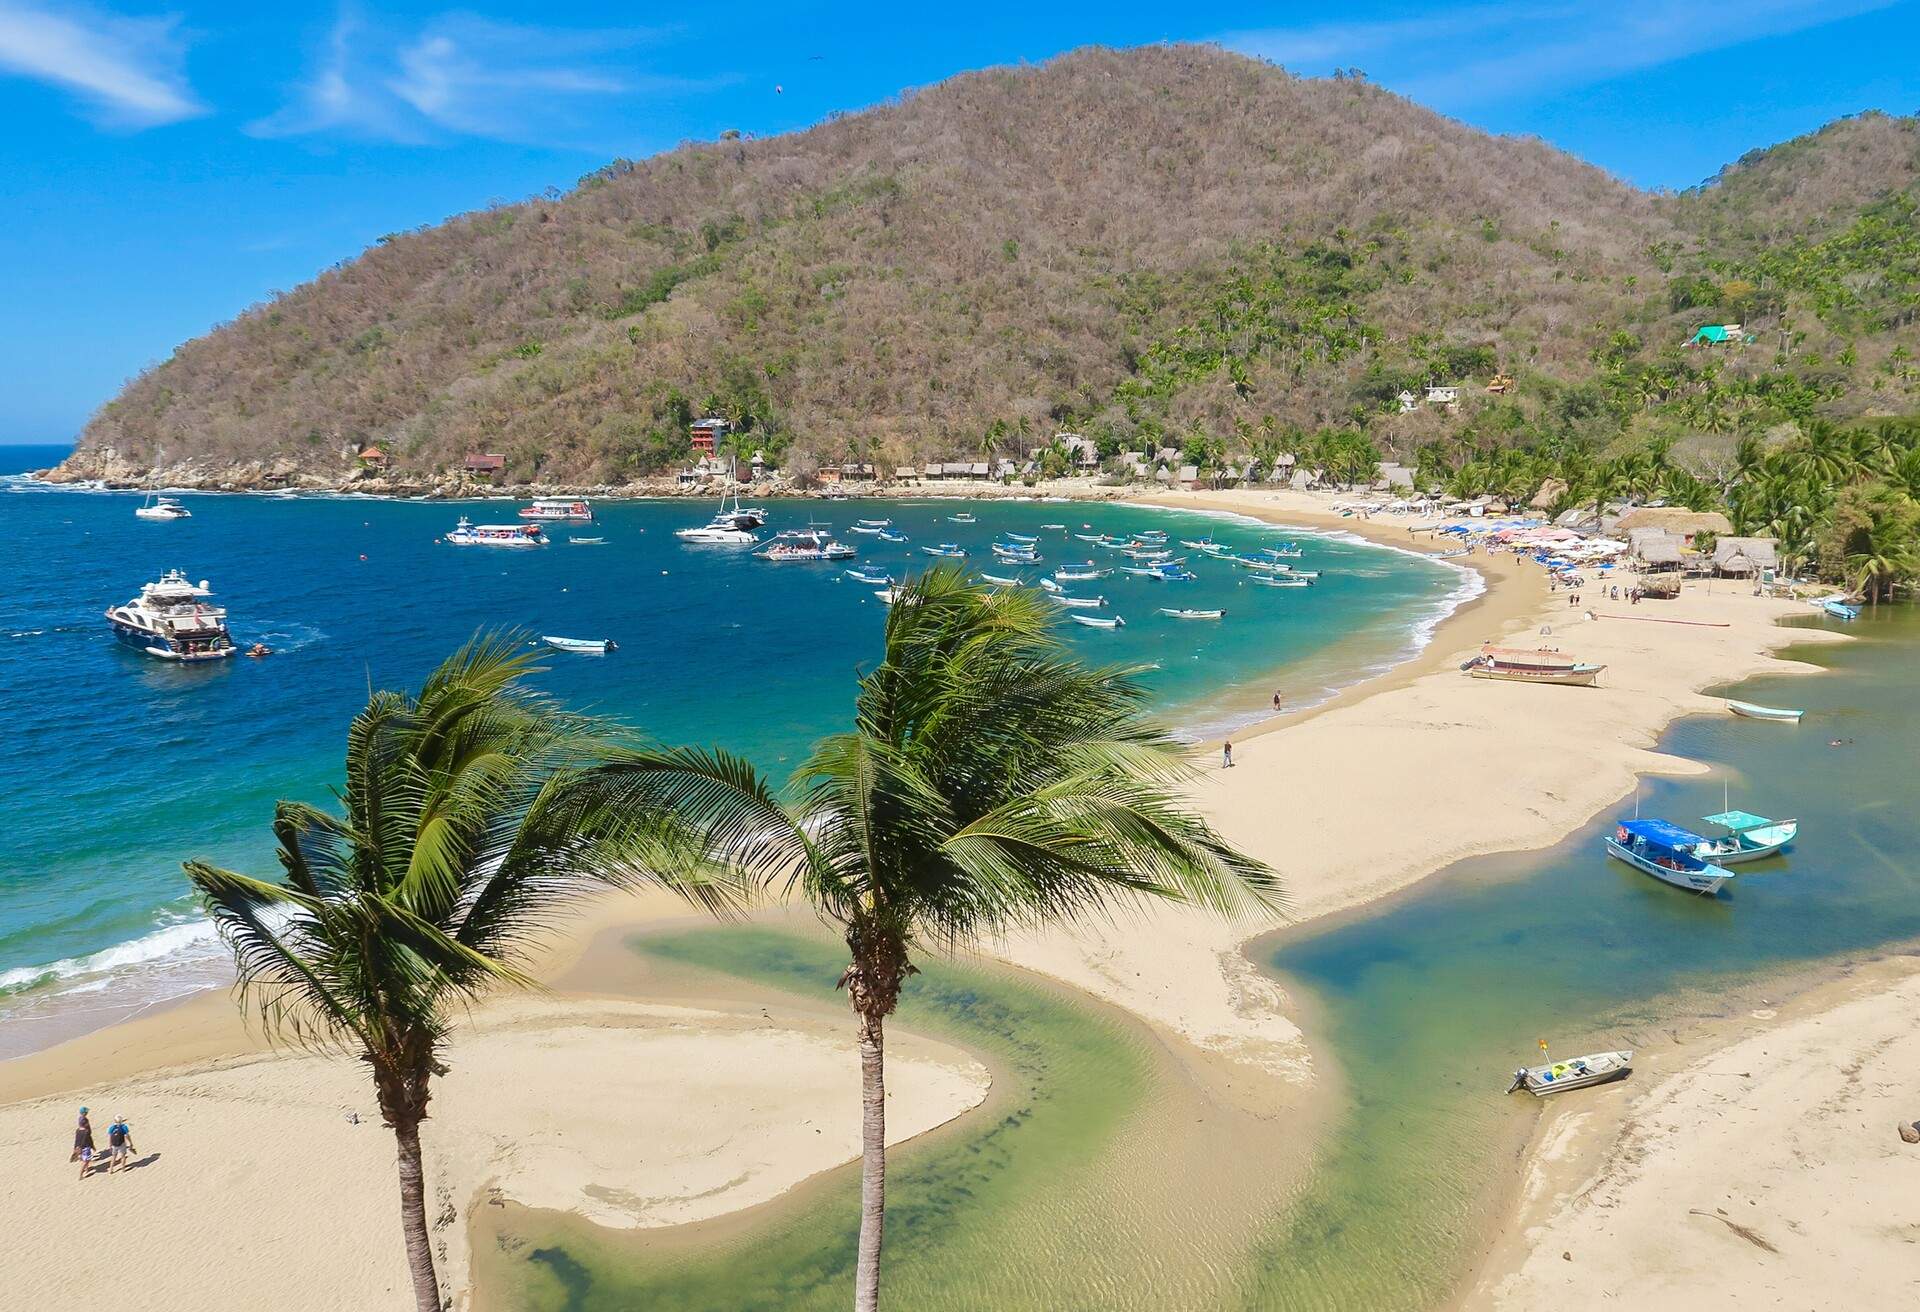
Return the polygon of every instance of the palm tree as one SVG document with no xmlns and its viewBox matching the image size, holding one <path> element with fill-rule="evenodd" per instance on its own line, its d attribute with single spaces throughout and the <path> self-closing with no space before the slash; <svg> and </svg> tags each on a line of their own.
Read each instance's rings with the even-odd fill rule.
<svg viewBox="0 0 1920 1312">
<path fill-rule="evenodd" d="M 186 872 L 236 959 L 241 991 L 273 1034 L 352 1053 L 370 1070 L 383 1121 L 397 1137 L 402 1223 L 418 1312 L 442 1308 L 427 1224 L 420 1134 L 456 1010 L 495 986 L 526 986 L 523 957 L 562 900 L 595 884 L 621 883 L 649 869 L 685 871 L 662 882 L 711 902 L 722 898 L 721 885 L 701 882 L 664 825 L 613 806 L 591 766 L 611 748 L 603 726 L 530 695 L 521 684 L 531 660 L 519 638 L 478 636 L 431 674 L 417 696 L 375 691 L 349 728 L 341 815 L 294 802 L 278 803 L 274 823 L 283 875 L 271 883 L 190 860 Z"/>
<path fill-rule="evenodd" d="M 728 757 L 682 750 L 637 754 L 608 768 L 623 772 L 639 810 L 674 814 L 701 831 L 713 858 L 797 888 L 844 937 L 850 960 L 840 980 L 855 1013 L 862 1074 L 862 1205 L 854 1300 L 856 1312 L 879 1307 L 885 1176 L 884 1029 L 920 951 L 953 949 L 1014 928 L 1088 918 L 1122 898 L 1188 900 L 1223 912 L 1282 904 L 1275 875 L 1259 861 L 1232 848 L 1181 803 L 1177 789 L 1190 771 L 1182 746 L 1140 718 L 1144 692 L 1129 670 L 1087 668 L 1068 657 L 1046 603 L 1018 589 L 995 592 L 969 586 L 959 572 L 934 570 L 909 586 L 888 612 L 883 662 L 860 681 L 852 730 L 821 740 L 793 778 L 793 802 L 781 803 L 751 769 Z"/>
</svg>

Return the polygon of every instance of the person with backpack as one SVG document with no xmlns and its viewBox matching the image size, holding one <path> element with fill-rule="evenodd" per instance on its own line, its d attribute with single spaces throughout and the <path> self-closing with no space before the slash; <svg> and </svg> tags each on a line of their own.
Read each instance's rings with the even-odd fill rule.
<svg viewBox="0 0 1920 1312">
<path fill-rule="evenodd" d="M 124 1117 L 116 1116 L 108 1131 L 109 1145 L 109 1174 L 125 1169 L 130 1163 L 131 1155 L 135 1150 L 131 1136 L 130 1128 Z"/>
</svg>

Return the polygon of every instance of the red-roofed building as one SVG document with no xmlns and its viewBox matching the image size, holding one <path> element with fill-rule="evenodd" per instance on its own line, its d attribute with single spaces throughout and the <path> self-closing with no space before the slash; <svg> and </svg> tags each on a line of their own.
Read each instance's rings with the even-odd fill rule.
<svg viewBox="0 0 1920 1312">
<path fill-rule="evenodd" d="M 709 455 L 716 452 L 719 441 L 725 438 L 731 430 L 730 422 L 723 418 L 710 416 L 693 422 L 690 426 L 691 445 L 693 450 Z"/>
<path fill-rule="evenodd" d="M 505 456 L 498 453 L 470 453 L 466 456 L 463 466 L 464 473 L 475 478 L 490 481 L 499 476 L 505 470 Z"/>
<path fill-rule="evenodd" d="M 387 454 L 377 446 L 369 444 L 357 453 L 357 458 L 363 469 L 385 471 L 389 466 L 390 461 Z"/>
</svg>

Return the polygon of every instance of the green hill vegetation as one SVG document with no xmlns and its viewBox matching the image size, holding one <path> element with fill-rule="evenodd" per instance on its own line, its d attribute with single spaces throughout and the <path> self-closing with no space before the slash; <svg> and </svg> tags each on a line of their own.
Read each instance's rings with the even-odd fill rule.
<svg viewBox="0 0 1920 1312">
<path fill-rule="evenodd" d="M 617 160 L 560 192 L 398 235 L 190 343 L 131 383 L 87 425 L 76 471 L 113 449 L 122 466 L 269 463 L 338 476 L 370 442 L 419 475 L 456 466 L 469 450 L 504 452 L 511 481 L 618 482 L 684 462 L 688 420 L 712 412 L 733 420 L 742 450 L 760 449 L 798 469 L 856 457 L 891 464 L 1024 453 L 1066 428 L 1093 437 L 1104 455 L 1172 446 L 1213 464 L 1289 448 L 1357 478 L 1383 456 L 1407 461 L 1455 488 L 1522 492 L 1519 470 L 1572 460 L 1568 474 L 1642 458 L 1722 490 L 1738 451 L 1799 449 L 1823 432 L 1920 410 L 1920 131 L 1915 120 L 1866 113 L 1747 157 L 1679 196 L 1642 193 L 1541 142 L 1479 133 L 1353 77 L 1311 80 L 1211 47 L 1083 50 L 1039 66 L 976 72 L 789 137 L 691 144 L 645 161 Z M 1402 407 L 1434 382 L 1460 386 L 1458 405 Z M 1701 325 L 1735 325 L 1726 344 L 1685 346 Z"/>
</svg>

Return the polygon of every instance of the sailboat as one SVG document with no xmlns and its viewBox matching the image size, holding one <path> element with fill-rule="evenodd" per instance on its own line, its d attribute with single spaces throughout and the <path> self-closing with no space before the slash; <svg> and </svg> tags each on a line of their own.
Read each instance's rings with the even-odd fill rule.
<svg viewBox="0 0 1920 1312">
<path fill-rule="evenodd" d="M 752 545 L 758 541 L 756 530 L 765 524 L 765 510 L 741 507 L 736 463 L 730 480 L 732 505 L 729 509 L 727 494 L 723 493 L 718 511 L 707 525 L 676 530 L 675 537 L 690 543 L 729 545 Z"/>
<path fill-rule="evenodd" d="M 155 497 L 150 493 L 145 503 L 134 511 L 137 518 L 160 521 L 182 519 L 191 517 L 191 512 L 175 499 L 168 497 Z"/>
</svg>

